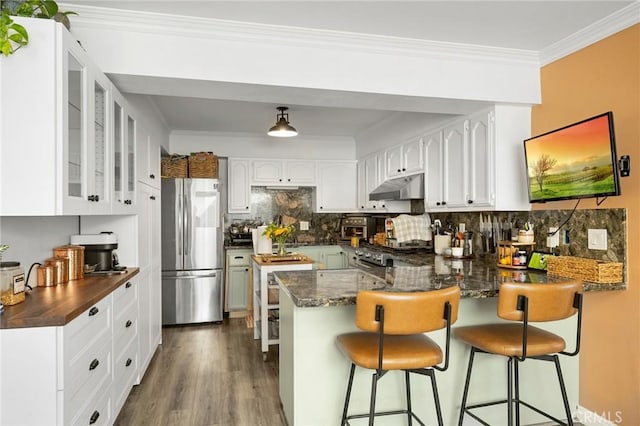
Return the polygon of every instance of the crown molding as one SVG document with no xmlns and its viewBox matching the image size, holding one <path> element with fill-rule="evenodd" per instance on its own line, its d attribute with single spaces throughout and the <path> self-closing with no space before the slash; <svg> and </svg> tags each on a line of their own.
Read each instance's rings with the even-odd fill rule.
<svg viewBox="0 0 640 426">
<path fill-rule="evenodd" d="M 90 30 L 96 29 L 140 33 L 152 33 L 184 37 L 193 37 L 261 44 L 269 44 L 276 43 L 282 46 L 290 46 L 345 50 L 397 56 L 414 56 L 472 60 L 476 61 L 539 64 L 539 56 L 537 51 L 424 40 L 329 30 L 322 30 L 289 26 L 284 26 L 195 17 L 190 17 L 138 11 L 131 11 L 109 8 L 60 3 L 64 8 L 79 13 L 72 17 L 72 33 L 75 28 Z"/>
<path fill-rule="evenodd" d="M 559 41 L 544 49 L 540 53 L 540 66 L 544 66 L 561 58 L 577 51 L 640 22 L 640 0 L 636 0 L 635 2 L 626 7 Z"/>
</svg>

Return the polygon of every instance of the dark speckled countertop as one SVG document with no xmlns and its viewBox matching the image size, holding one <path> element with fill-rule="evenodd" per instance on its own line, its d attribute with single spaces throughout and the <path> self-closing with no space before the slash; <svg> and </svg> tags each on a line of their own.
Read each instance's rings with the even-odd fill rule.
<svg viewBox="0 0 640 426">
<path fill-rule="evenodd" d="M 430 254 L 412 254 L 402 256 L 402 261 L 409 266 L 400 266 L 389 268 L 373 266 L 334 270 L 286 271 L 276 272 L 275 275 L 283 291 L 287 293 L 298 307 L 340 306 L 354 304 L 357 291 L 367 289 L 384 289 L 388 291 L 421 291 L 446 287 L 459 284 L 462 298 L 478 298 L 495 297 L 502 282 L 548 283 L 566 280 L 562 278 L 547 276 L 544 272 L 532 270 L 516 270 L 500 268 L 495 264 L 495 258 L 452 259 Z M 603 284 L 585 283 L 584 291 L 600 291 L 623 290 L 627 287 L 623 284 Z"/>
</svg>

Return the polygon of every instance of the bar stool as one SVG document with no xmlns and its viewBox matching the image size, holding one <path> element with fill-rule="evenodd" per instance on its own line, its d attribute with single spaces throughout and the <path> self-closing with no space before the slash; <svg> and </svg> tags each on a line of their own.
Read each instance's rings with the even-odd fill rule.
<svg viewBox="0 0 640 426">
<path fill-rule="evenodd" d="M 520 404 L 564 426 L 562 421 L 520 399 L 519 392 L 518 363 L 530 359 L 534 359 L 554 362 L 558 378 L 568 424 L 573 425 L 572 418 L 560 365 L 558 354 L 573 356 L 579 353 L 582 311 L 582 281 L 568 281 L 559 283 L 543 284 L 505 283 L 500 286 L 498 298 L 498 317 L 511 321 L 517 321 L 522 323 L 506 323 L 461 327 L 454 330 L 454 337 L 468 344 L 471 348 L 458 425 L 461 426 L 465 412 L 484 425 L 489 425 L 470 411 L 472 409 L 507 403 L 508 426 L 513 425 L 513 409 L 515 404 L 516 425 L 520 425 Z M 507 399 L 503 400 L 467 405 L 467 397 L 475 353 L 508 356 L 507 369 Z M 576 346 L 574 352 L 564 352 L 566 345 L 563 338 L 555 334 L 530 325 L 529 322 L 539 322 L 561 320 L 572 316 L 578 311 L 576 330 Z"/>
<path fill-rule="evenodd" d="M 369 425 L 373 425 L 375 416 L 385 415 L 406 414 L 410 426 L 413 418 L 423 424 L 417 416 L 412 412 L 409 373 L 413 373 L 430 376 L 437 417 L 439 425 L 443 425 L 434 370 L 444 371 L 448 368 L 451 324 L 457 320 L 460 292 L 459 286 L 437 290 L 418 292 L 363 291 L 357 293 L 355 325 L 363 331 L 343 334 L 337 337 L 337 345 L 344 355 L 351 361 L 351 365 L 341 424 L 348 425 L 348 419 L 369 417 Z M 406 410 L 375 412 L 377 382 L 390 370 L 401 370 L 405 372 L 405 380 L 407 404 Z M 347 415 L 356 365 L 360 367 L 373 370 L 369 413 L 352 415 Z M 446 328 L 446 346 L 443 366 L 438 365 L 443 361 L 443 354 L 439 345 L 422 333 Z"/>
</svg>

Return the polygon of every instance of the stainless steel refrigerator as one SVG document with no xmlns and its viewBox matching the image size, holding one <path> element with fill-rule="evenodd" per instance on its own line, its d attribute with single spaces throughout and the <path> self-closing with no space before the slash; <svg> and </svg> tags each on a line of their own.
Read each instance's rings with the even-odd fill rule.
<svg viewBox="0 0 640 426">
<path fill-rule="evenodd" d="M 223 231 L 221 221 L 221 198 L 218 179 L 162 179 L 162 320 L 165 325 L 223 321 Z"/>
</svg>

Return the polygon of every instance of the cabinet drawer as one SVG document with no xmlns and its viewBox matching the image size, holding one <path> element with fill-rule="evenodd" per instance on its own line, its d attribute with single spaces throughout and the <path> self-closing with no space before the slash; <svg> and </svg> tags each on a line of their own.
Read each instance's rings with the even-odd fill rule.
<svg viewBox="0 0 640 426">
<path fill-rule="evenodd" d="M 138 343 L 134 341 L 122 351 L 121 355 L 117 357 L 114 363 L 114 379 L 112 387 L 112 391 L 113 395 L 112 400 L 116 414 L 123 405 L 133 386 L 137 377 L 138 363 Z"/>
<path fill-rule="evenodd" d="M 65 425 L 90 425 L 94 426 L 109 425 L 113 424 L 112 411 L 112 402 L 110 390 L 111 386 L 111 374 L 109 377 L 99 384 L 94 393 L 89 396 L 80 394 L 78 395 L 78 399 L 85 403 L 77 412 L 70 412 L 65 409 L 65 419 L 72 419 L 64 422 Z"/>
<path fill-rule="evenodd" d="M 102 340 L 109 338 L 111 334 L 111 294 L 103 299 L 69 323 L 63 327 L 64 339 L 64 359 L 66 365 L 73 363 L 78 354 L 85 351 L 88 347 Z"/>
<path fill-rule="evenodd" d="M 71 371 L 68 376 L 69 380 L 65 384 L 64 392 L 65 404 L 65 413 L 69 413 L 73 416 L 80 411 L 87 401 L 106 381 L 110 385 L 112 374 L 112 366 L 111 343 L 110 339 L 105 339 L 100 347 L 94 351 L 86 351 L 82 356 L 78 358 L 78 362 L 70 367 Z"/>
<path fill-rule="evenodd" d="M 130 280 L 116 289 L 113 293 L 114 303 L 114 308 L 116 308 L 122 304 L 128 304 L 130 300 L 137 299 L 138 287 L 136 281 Z"/>
<path fill-rule="evenodd" d="M 114 354 L 116 357 L 120 355 L 122 351 L 129 345 L 131 341 L 135 340 L 138 334 L 138 308 L 137 303 L 131 303 L 118 316 L 114 316 L 114 332 L 113 336 L 114 340 Z"/>
<path fill-rule="evenodd" d="M 249 266 L 251 258 L 251 253 L 227 253 L 228 263 L 229 266 Z"/>
</svg>

